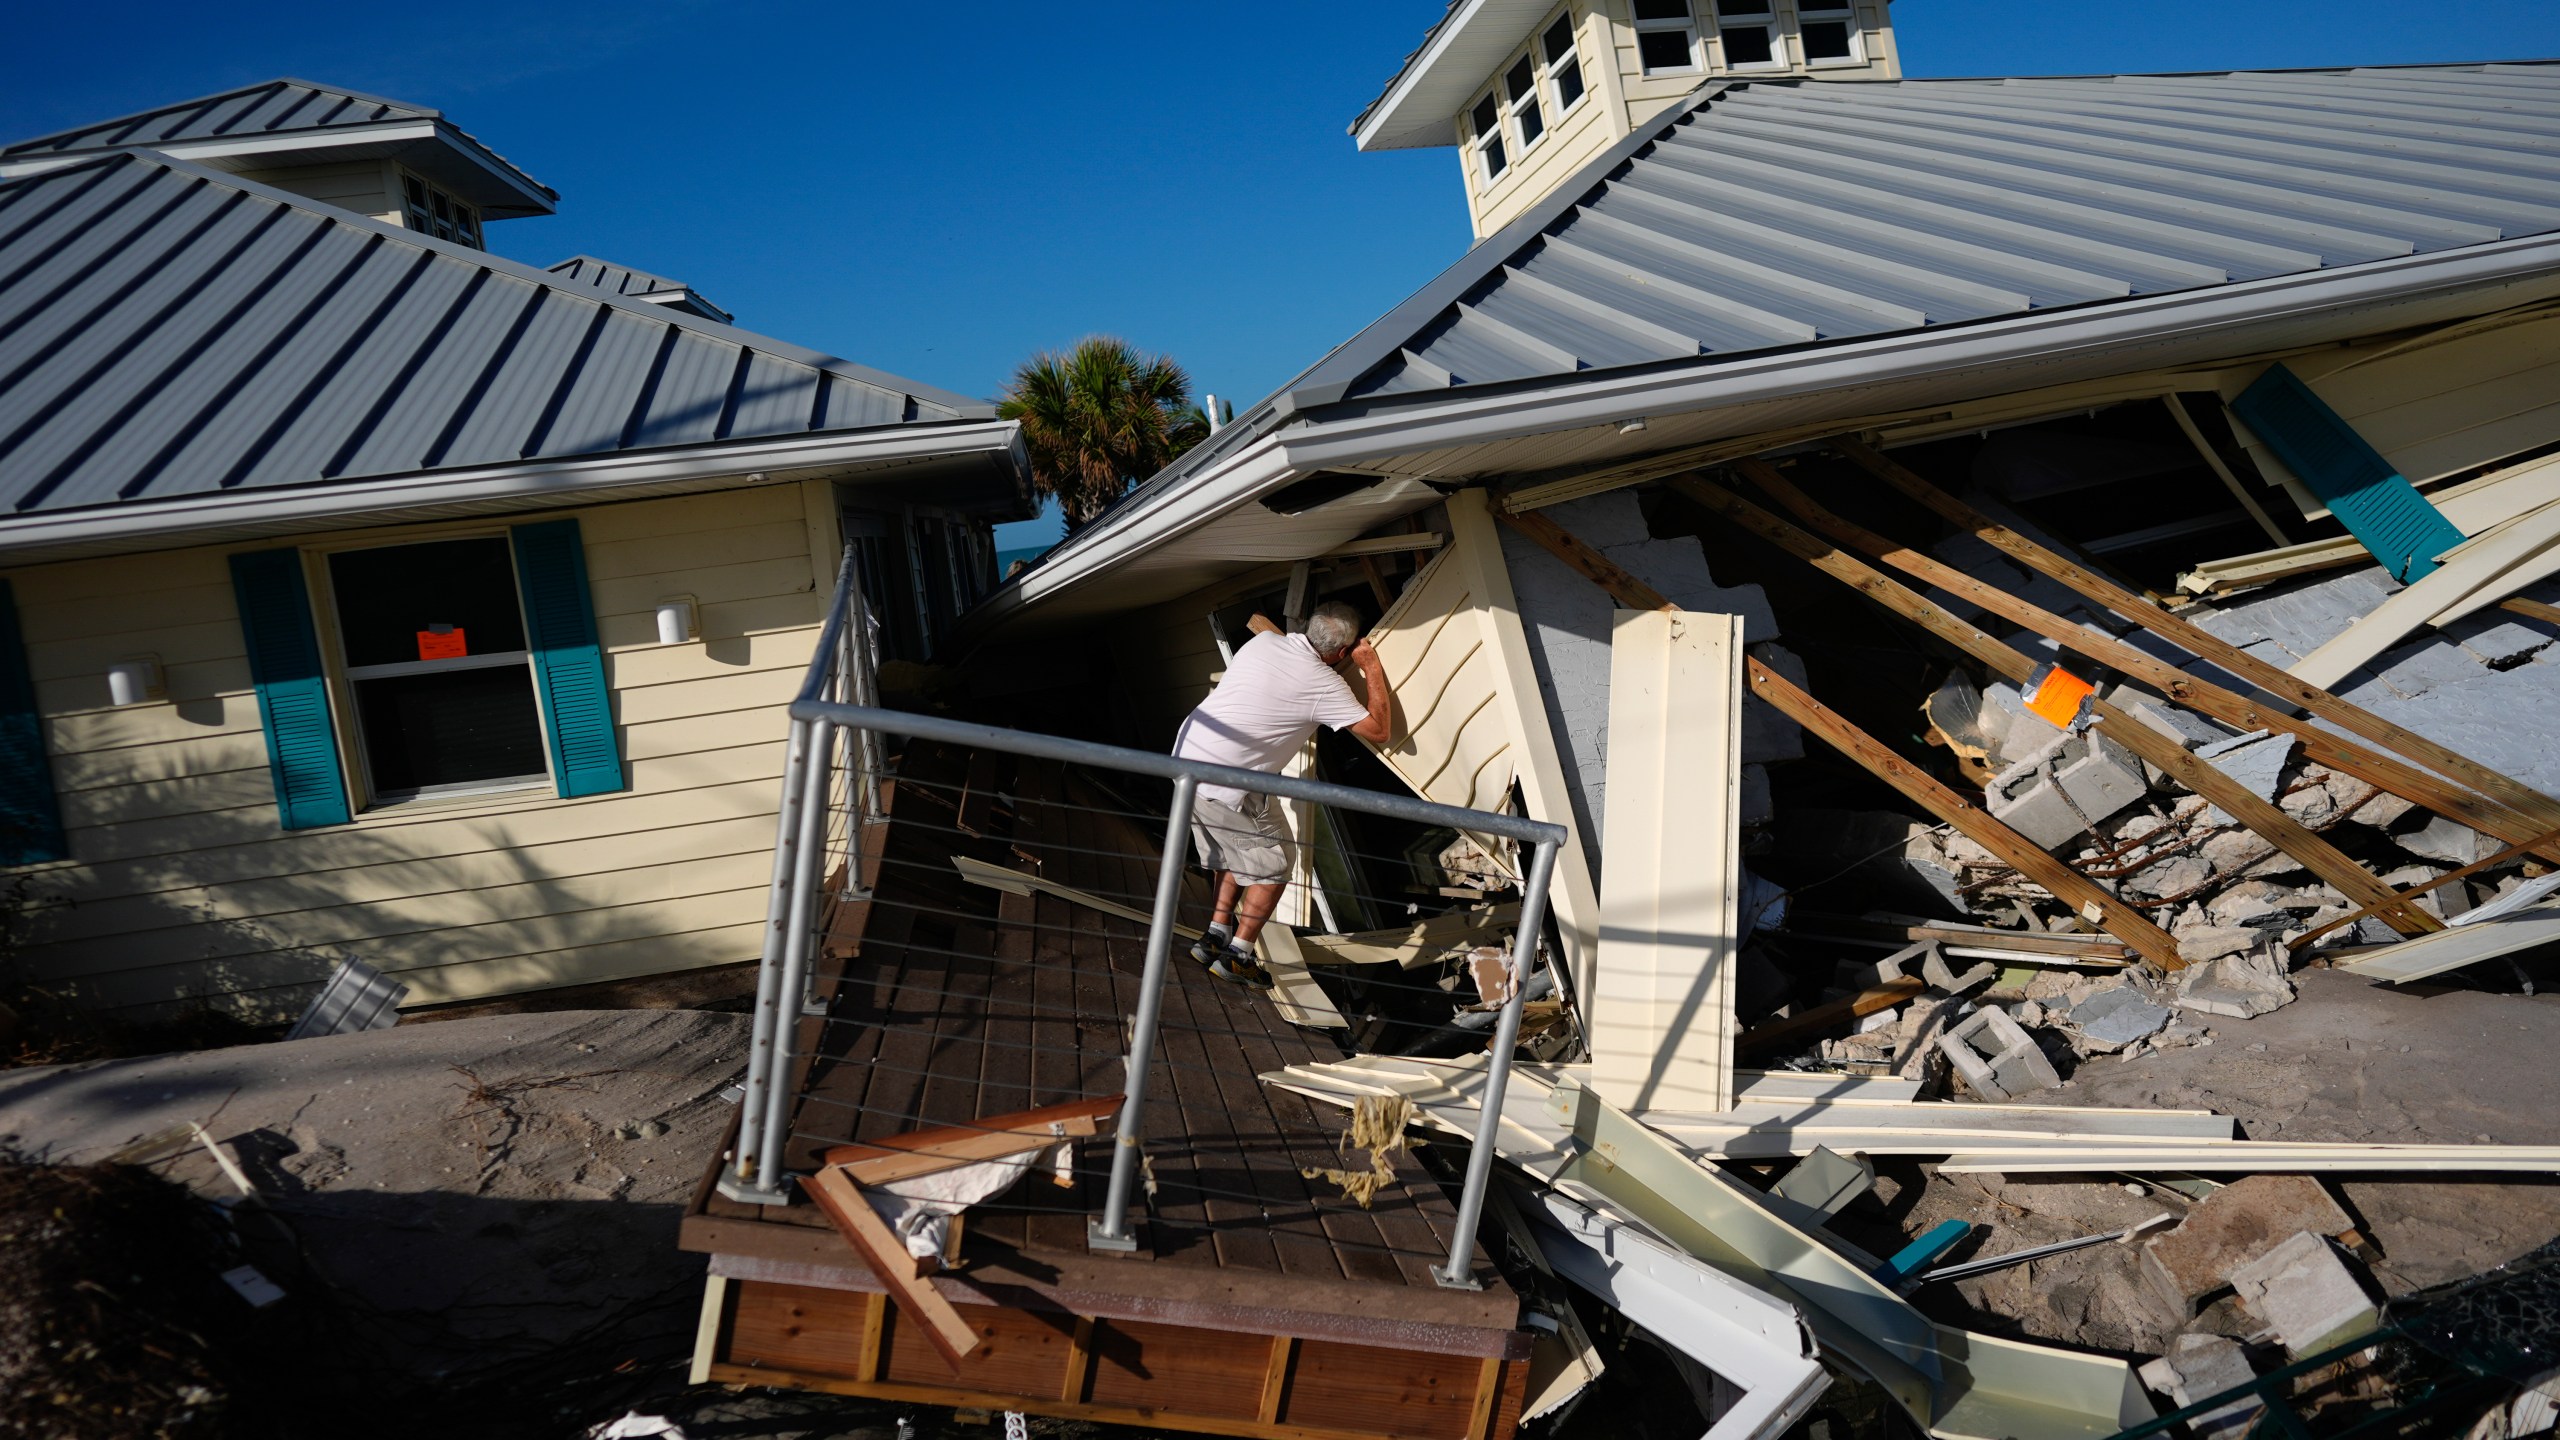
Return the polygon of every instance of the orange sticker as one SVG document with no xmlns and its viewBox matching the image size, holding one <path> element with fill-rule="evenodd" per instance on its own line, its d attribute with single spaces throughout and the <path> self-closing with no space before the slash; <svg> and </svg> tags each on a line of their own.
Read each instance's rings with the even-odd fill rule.
<svg viewBox="0 0 2560 1440">
<path fill-rule="evenodd" d="M 459 626 L 416 631 L 419 660 L 461 658 L 468 654 L 465 630 Z"/>
<path fill-rule="evenodd" d="M 2023 697 L 2024 708 L 2058 729 L 2069 729 L 2096 688 L 2091 682 L 2060 667 L 2047 665 L 2033 679 L 2032 689 Z"/>
</svg>

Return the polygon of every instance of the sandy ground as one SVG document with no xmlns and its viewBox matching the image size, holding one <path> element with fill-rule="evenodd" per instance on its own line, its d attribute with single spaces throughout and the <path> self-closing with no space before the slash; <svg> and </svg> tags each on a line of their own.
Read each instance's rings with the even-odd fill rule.
<svg viewBox="0 0 2560 1440">
<path fill-rule="evenodd" d="M 2302 997 L 2283 1009 L 2250 1020 L 2210 1018 L 2214 1044 L 2126 1060 L 2100 1056 L 2081 1062 L 2062 1089 L 2032 1097 L 2042 1103 L 2210 1109 L 2239 1119 L 2248 1138 L 2323 1141 L 2560 1143 L 2560 996 L 2394 990 L 2330 970 L 2297 973 Z M 2331 1186 L 2379 1249 L 2371 1271 L 2387 1296 L 2480 1273 L 2560 1235 L 2560 1183 L 2504 1174 L 2338 1179 Z M 1885 1207 L 1860 1206 L 1845 1217 L 1844 1233 L 1874 1249 L 1952 1217 L 1992 1226 L 1973 1254 L 1985 1255 L 2128 1225 L 2158 1211 L 2181 1212 L 2179 1197 L 2125 1176 L 2102 1181 L 2042 1176 L 1930 1175 L 1926 1166 L 1892 1167 L 1878 1193 Z M 2111 1245 L 1920 1292 L 1923 1308 L 1977 1328 L 2131 1354 L 2156 1353 L 2185 1322 L 2142 1279 L 2135 1249 Z M 2207 1310 L 2202 1325 L 2233 1334 L 2258 1328 L 2225 1303 Z"/>
</svg>

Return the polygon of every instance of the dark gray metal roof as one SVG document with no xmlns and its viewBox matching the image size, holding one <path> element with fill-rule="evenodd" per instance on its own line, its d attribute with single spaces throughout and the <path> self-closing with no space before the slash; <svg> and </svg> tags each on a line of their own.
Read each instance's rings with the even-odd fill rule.
<svg viewBox="0 0 2560 1440">
<path fill-rule="evenodd" d="M 1288 387 L 1294 407 L 1745 353 L 2282 275 L 2560 230 L 2560 64 L 2526 63 L 2320 71 L 1953 81 L 1717 83 L 1645 128 Z"/>
<path fill-rule="evenodd" d="M 734 317 L 683 282 L 621 266 L 591 256 L 579 255 L 552 265 L 548 271 L 566 284 L 575 284 L 653 304 L 667 306 L 723 323 L 730 323 Z"/>
<path fill-rule="evenodd" d="M 356 143 L 369 131 L 400 122 L 429 123 L 471 157 L 535 193 L 556 201 L 557 194 L 452 124 L 439 110 L 298 79 L 281 78 L 0 146 L 0 162 L 43 161 L 123 150 L 176 148 L 182 153 L 216 147 L 256 152 L 264 140 L 290 140 L 296 157 L 306 161 L 329 158 L 309 147 L 314 138 L 333 137 Z M 237 160 L 215 162 L 222 168 L 242 168 Z"/>
<path fill-rule="evenodd" d="M 994 407 L 744 331 L 582 286 L 565 287 L 544 272 L 148 151 L 124 151 L 0 183 L 0 517 L 270 487 L 990 416 Z"/>
</svg>

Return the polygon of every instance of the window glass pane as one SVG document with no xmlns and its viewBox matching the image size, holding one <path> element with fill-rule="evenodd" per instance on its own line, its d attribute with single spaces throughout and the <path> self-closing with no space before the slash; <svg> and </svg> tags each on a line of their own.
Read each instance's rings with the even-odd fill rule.
<svg viewBox="0 0 2560 1440">
<path fill-rule="evenodd" d="M 525 638 L 508 541 L 492 537 L 338 552 L 328 558 L 347 664 L 361 666 L 525 649 Z M 462 636 L 458 651 L 450 634 L 422 641 L 419 634 L 446 625 Z"/>
<path fill-rule="evenodd" d="M 1728 18 L 1748 17 L 1755 18 L 1766 16 L 1770 13 L 1770 0 L 1718 0 L 1718 15 Z"/>
<path fill-rule="evenodd" d="M 1489 94 L 1474 107 L 1472 118 L 1474 130 L 1479 137 L 1496 134 L 1498 124 L 1499 108 L 1495 97 Z"/>
<path fill-rule="evenodd" d="M 416 177 L 403 175 L 404 192 L 409 203 L 423 208 L 427 203 L 427 189 L 423 182 Z"/>
<path fill-rule="evenodd" d="M 1534 73 L 1532 63 L 1528 57 L 1524 56 L 1506 72 L 1505 87 L 1508 98 L 1516 102 L 1534 93 Z"/>
<path fill-rule="evenodd" d="M 1769 63 L 1772 58 L 1771 32 L 1765 27 L 1739 27 L 1723 29 L 1722 33 L 1727 64 L 1737 66 Z"/>
<path fill-rule="evenodd" d="M 1544 129 L 1543 118 L 1540 108 L 1534 97 L 1521 105 L 1516 114 L 1521 139 L 1524 147 L 1535 142 L 1542 134 Z"/>
<path fill-rule="evenodd" d="M 1808 60 L 1845 59 L 1852 55 L 1848 24 L 1840 21 L 1809 21 L 1802 24 L 1801 33 Z"/>
<path fill-rule="evenodd" d="M 1542 41 L 1545 57 L 1550 64 L 1557 63 L 1573 52 L 1575 40 L 1571 17 L 1560 18 L 1546 31 Z"/>
<path fill-rule="evenodd" d="M 1577 63 L 1569 63 L 1555 72 L 1557 99 L 1560 109 L 1569 110 L 1584 94 L 1585 88 Z"/>
<path fill-rule="evenodd" d="M 548 772 L 529 668 L 519 664 L 354 681 L 353 685 L 373 791 L 378 795 L 401 795 L 433 787 L 543 776 Z"/>
<path fill-rule="evenodd" d="M 1690 68 L 1693 64 L 1689 31 L 1684 30 L 1640 31 L 1637 36 L 1642 67 L 1648 73 L 1660 70 Z"/>
<path fill-rule="evenodd" d="M 1488 179 L 1498 176 L 1507 168 L 1507 155 L 1498 134 L 1482 143 L 1481 150 Z"/>
<path fill-rule="evenodd" d="M 1672 20 L 1687 22 L 1690 18 L 1687 0 L 1634 0 L 1634 15 L 1639 20 Z"/>
</svg>

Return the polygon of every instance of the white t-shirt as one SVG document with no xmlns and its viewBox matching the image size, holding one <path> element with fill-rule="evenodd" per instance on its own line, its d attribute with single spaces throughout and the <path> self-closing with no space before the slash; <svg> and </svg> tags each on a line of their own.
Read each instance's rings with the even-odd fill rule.
<svg viewBox="0 0 2560 1440">
<path fill-rule="evenodd" d="M 1304 634 L 1257 634 L 1238 651 L 1210 697 L 1195 708 L 1182 725 L 1172 752 L 1175 756 L 1277 774 L 1305 744 L 1319 724 L 1338 730 L 1365 718 L 1369 711 L 1339 674 L 1324 664 Z M 1202 784 L 1197 794 L 1232 806 L 1243 803 L 1246 793 L 1231 787 Z"/>
</svg>

